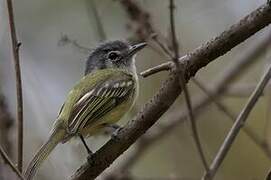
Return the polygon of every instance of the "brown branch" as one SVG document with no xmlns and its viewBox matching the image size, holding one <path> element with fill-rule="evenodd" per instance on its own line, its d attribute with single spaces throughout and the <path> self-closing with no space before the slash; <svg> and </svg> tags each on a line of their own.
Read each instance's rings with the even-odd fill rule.
<svg viewBox="0 0 271 180">
<path fill-rule="evenodd" d="M 213 97 L 212 93 L 202 84 L 197 80 L 193 77 L 192 80 L 208 97 L 215 104 L 217 108 L 227 116 L 233 122 L 234 122 L 237 115 L 231 111 L 230 110 L 230 109 L 217 99 L 218 98 Z M 267 155 L 270 160 L 271 158 L 271 152 L 267 146 L 267 144 L 265 141 L 260 139 L 253 131 L 253 130 L 246 126 L 243 129 L 246 135 Z M 157 35 L 152 37 L 153 40 L 169 58 L 173 59 L 174 58 L 171 54 L 170 50 L 160 41 L 159 40 Z M 267 48 L 269 44 L 269 40 L 271 40 L 271 34 L 270 34 L 265 41 L 261 42 L 260 45 L 258 45 L 256 49 L 252 51 L 254 54 L 259 55 L 260 52 L 264 52 L 266 48 Z M 242 92 L 242 96 L 244 96 L 244 90 L 250 95 L 253 91 L 255 89 L 256 85 L 251 86 L 251 84 L 248 89 L 248 86 L 242 88 L 240 95 Z M 137 157 L 131 157 L 131 161 L 134 162 L 136 158 Z M 126 170 L 128 166 L 129 168 L 129 162 L 124 166 Z M 160 66 L 156 66 L 156 70 L 160 70 L 159 69 Z M 142 152 L 141 148 L 137 148 L 140 154 L 141 150 Z M 226 93 L 229 93 L 228 88 Z M 143 148 L 146 146 L 139 146 Z"/>
<path fill-rule="evenodd" d="M 24 179 L 21 173 L 20 172 L 12 162 L 9 158 L 8 156 L 3 149 L 1 145 L 0 146 L 0 154 L 3 159 L 11 168 L 17 175 L 21 180 L 25 180 Z"/>
<path fill-rule="evenodd" d="M 181 93 L 181 89 L 178 85 L 178 80 L 176 71 L 172 71 L 169 76 L 160 89 L 149 102 L 144 105 L 142 109 L 133 120 L 129 121 L 121 130 L 104 145 L 100 149 L 95 152 L 89 161 L 80 167 L 72 177 L 72 179 L 94 179 L 108 167 L 141 136 L 153 125 L 174 102 L 177 97 Z M 187 80 L 196 74 L 196 72 L 217 58 L 223 55 L 242 42 L 266 26 L 271 23 L 271 8 L 268 4 L 264 4 L 237 23 L 232 26 L 220 35 L 199 47 L 187 55 L 183 62 L 185 69 L 185 79 Z"/>
<path fill-rule="evenodd" d="M 227 154 L 232 146 L 233 143 L 239 133 L 241 129 L 244 125 L 251 111 L 254 107 L 262 93 L 263 90 L 267 84 L 271 76 L 271 64 L 268 69 L 262 77 L 260 81 L 252 94 L 249 99 L 247 103 L 237 118 L 231 129 L 227 135 L 217 154 L 214 159 L 212 163 L 208 172 L 206 172 L 202 179 L 205 180 L 212 180 L 215 175 L 218 169 L 224 160 Z"/>
<path fill-rule="evenodd" d="M 265 50 L 268 46 L 271 39 L 271 34 L 267 35 L 269 36 L 264 36 L 260 42 L 256 45 L 253 44 L 249 50 L 250 54 L 244 53 L 245 56 L 235 61 L 226 68 L 222 73 L 218 74 L 218 79 L 211 83 L 212 87 L 208 87 L 208 96 L 202 96 L 195 98 L 193 105 L 193 110 L 197 116 L 198 116 L 201 111 L 209 105 L 212 101 L 211 96 L 213 99 L 217 99 L 225 93 L 227 93 L 227 89 L 232 86 L 231 83 L 253 64 Z M 125 161 L 118 169 L 119 172 L 127 171 L 130 167 L 134 165 L 140 156 L 153 144 L 166 135 L 172 131 L 186 120 L 188 115 L 186 111 L 182 111 L 179 115 L 175 113 L 173 117 L 169 116 L 165 118 L 171 120 L 157 127 L 153 128 L 147 133 L 142 136 L 137 143 L 134 150 Z M 268 148 L 258 139 L 253 141 L 257 144 L 259 142 L 259 146 L 269 159 L 271 159 L 271 154 Z M 246 131 L 246 127 L 242 128 Z M 247 132 L 248 137 L 250 132 Z"/>
<path fill-rule="evenodd" d="M 235 121 L 235 114 L 228 109 L 225 105 L 220 102 L 216 98 L 212 97 L 212 94 L 200 83 L 195 79 L 192 79 L 197 86 L 212 100 L 219 110 L 223 112 L 226 116 L 228 116 L 230 120 Z M 266 142 L 265 142 L 258 137 L 249 127 L 244 127 L 243 129 L 244 131 L 247 135 L 258 147 L 262 149 L 265 154 L 270 158 L 271 158 L 271 153 L 267 146 Z M 255 50 L 252 50 L 253 54 L 257 55 L 262 52 L 264 52 L 268 45 L 271 39 L 271 33 L 267 38 L 264 42 L 260 43 Z M 164 46 L 164 44 L 157 40 L 158 36 L 154 36 L 153 39 L 167 56 L 169 56 L 171 59 L 174 58 L 171 54 L 170 50 L 166 49 L 168 48 Z M 156 71 L 161 71 L 170 69 L 170 66 L 163 66 L 163 64 L 159 66 L 158 67 L 157 65 L 155 69 L 151 69 L 151 71 L 155 70 Z M 253 90 L 255 87 L 257 86 L 253 86 Z M 174 43 L 172 43 L 173 45 L 174 47 Z M 251 92 L 253 91 L 249 91 L 247 92 Z M 147 74 L 145 75 L 148 75 L 148 71 Z"/>
<path fill-rule="evenodd" d="M 6 0 L 8 12 L 10 31 L 13 54 L 14 66 L 16 74 L 16 81 L 17 101 L 17 109 L 18 127 L 17 131 L 18 135 L 17 134 L 18 144 L 18 150 L 17 154 L 18 162 L 18 168 L 20 172 L 22 172 L 23 160 L 23 104 L 22 87 L 21 72 L 20 67 L 19 52 L 19 48 L 21 44 L 21 43 L 18 42 L 16 34 L 16 30 L 15 26 L 13 10 L 12 0 Z"/>
<path fill-rule="evenodd" d="M 183 91 L 185 99 L 186 105 L 186 107 L 188 111 L 189 118 L 191 125 L 192 135 L 195 142 L 198 153 L 202 163 L 206 171 L 208 171 L 208 164 L 204 154 L 199 135 L 196 123 L 192 109 L 192 107 L 189 92 L 186 85 L 184 77 L 184 67 L 178 62 L 179 52 L 179 46 L 177 40 L 175 29 L 174 14 L 175 5 L 174 4 L 174 0 L 170 0 L 169 3 L 170 3 L 169 7 L 170 11 L 170 26 L 172 38 L 172 45 L 175 56 L 172 60 L 174 63 L 176 68 L 176 72 L 180 75 L 178 76 L 179 82 L 179 84 Z"/>
</svg>

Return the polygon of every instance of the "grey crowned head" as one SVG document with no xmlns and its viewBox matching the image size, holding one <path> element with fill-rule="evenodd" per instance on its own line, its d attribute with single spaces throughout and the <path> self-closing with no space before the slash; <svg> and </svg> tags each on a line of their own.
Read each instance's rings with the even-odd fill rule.
<svg viewBox="0 0 271 180">
<path fill-rule="evenodd" d="M 135 71 L 134 59 L 134 55 L 140 50 L 146 46 L 146 43 L 141 43 L 133 45 L 130 45 L 126 42 L 118 40 L 114 41 L 111 41 L 101 44 L 91 52 L 88 59 L 86 63 L 85 75 L 90 73 L 94 71 L 109 68 L 117 68 L 124 69 L 130 71 Z"/>
</svg>

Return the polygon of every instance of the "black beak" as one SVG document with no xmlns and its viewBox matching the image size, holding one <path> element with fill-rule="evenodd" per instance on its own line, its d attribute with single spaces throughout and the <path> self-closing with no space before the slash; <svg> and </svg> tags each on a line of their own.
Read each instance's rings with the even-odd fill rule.
<svg viewBox="0 0 271 180">
<path fill-rule="evenodd" d="M 134 45 L 129 49 L 128 54 L 127 56 L 130 57 L 134 55 L 139 51 L 144 48 L 147 44 L 148 43 L 142 42 L 144 43 L 139 43 L 135 45 Z"/>
</svg>

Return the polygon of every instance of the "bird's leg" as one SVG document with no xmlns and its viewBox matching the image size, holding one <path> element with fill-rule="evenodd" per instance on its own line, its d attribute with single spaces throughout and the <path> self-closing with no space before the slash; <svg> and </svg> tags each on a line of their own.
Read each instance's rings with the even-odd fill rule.
<svg viewBox="0 0 271 180">
<path fill-rule="evenodd" d="M 80 134 L 79 136 L 81 140 L 89 155 L 90 157 L 93 153 L 88 146 L 84 139 L 84 137 Z"/>
<path fill-rule="evenodd" d="M 93 160 L 92 162 L 92 157 L 93 153 L 90 149 L 85 141 L 83 136 L 80 134 L 79 136 L 82 142 L 88 153 L 87 162 L 88 160 L 89 164 L 92 164 Z"/>
</svg>

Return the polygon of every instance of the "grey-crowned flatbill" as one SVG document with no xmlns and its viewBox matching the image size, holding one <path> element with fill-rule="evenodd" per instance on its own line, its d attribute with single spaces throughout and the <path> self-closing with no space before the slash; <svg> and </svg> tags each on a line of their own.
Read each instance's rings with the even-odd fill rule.
<svg viewBox="0 0 271 180">
<path fill-rule="evenodd" d="M 53 149 L 60 143 L 65 143 L 75 136 L 79 136 L 90 154 L 91 152 L 84 141 L 84 137 L 93 135 L 99 132 L 104 128 L 114 124 L 118 121 L 130 110 L 134 103 L 138 92 L 138 80 L 135 63 L 135 54 L 140 50 L 146 46 L 146 43 L 142 43 L 131 45 L 123 41 L 118 40 L 116 41 L 112 41 L 101 44 L 91 52 L 86 63 L 85 75 L 82 78 L 71 90 L 68 94 L 65 102 L 62 107 L 50 133 L 48 140 L 41 147 L 29 164 L 25 173 L 25 178 L 29 180 L 33 179 L 37 170 Z"/>
</svg>

